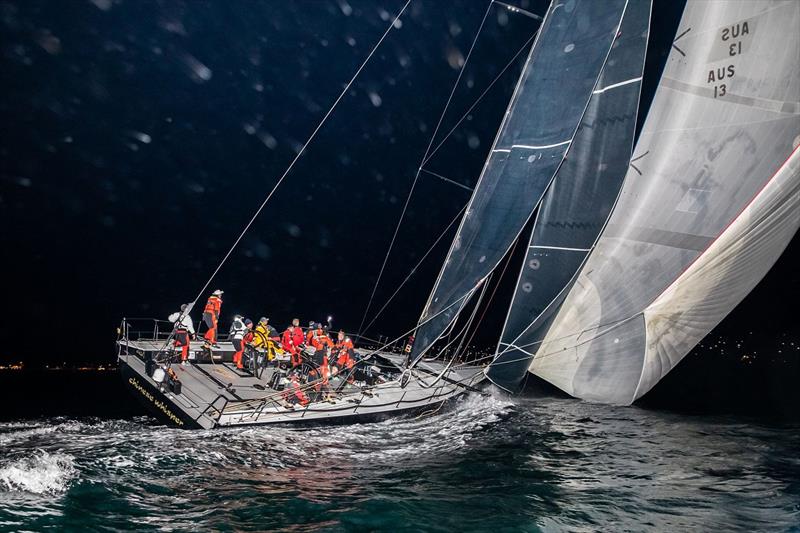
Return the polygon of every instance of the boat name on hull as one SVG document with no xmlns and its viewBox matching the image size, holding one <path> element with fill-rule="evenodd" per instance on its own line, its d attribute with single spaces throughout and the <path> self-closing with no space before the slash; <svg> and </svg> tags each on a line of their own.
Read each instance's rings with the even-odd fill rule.
<svg viewBox="0 0 800 533">
<path fill-rule="evenodd" d="M 155 405 L 155 407 L 162 411 L 172 422 L 179 426 L 183 426 L 184 422 L 178 417 L 162 402 L 155 399 L 153 395 L 142 386 L 135 377 L 129 377 L 128 382 L 146 398 Z"/>
</svg>

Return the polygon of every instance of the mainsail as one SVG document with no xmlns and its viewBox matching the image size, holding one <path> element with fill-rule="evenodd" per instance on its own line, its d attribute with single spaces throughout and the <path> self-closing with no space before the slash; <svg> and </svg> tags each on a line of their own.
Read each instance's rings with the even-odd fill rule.
<svg viewBox="0 0 800 533">
<path fill-rule="evenodd" d="M 530 365 L 530 371 L 573 395 L 587 400 L 628 405 L 648 391 L 744 298 L 775 262 L 800 224 L 800 65 L 800 4 L 796 0 L 688 1 L 681 24 L 619 198 L 608 223 Z"/>
<path fill-rule="evenodd" d="M 585 259 L 601 232 L 620 190 L 631 156 L 648 35 L 651 6 L 651 0 L 631 0 L 626 8 L 619 32 L 566 158 L 556 175 L 540 207 L 503 331 L 497 355 L 487 373 L 493 382 L 507 389 L 513 389 L 524 378 L 531 360 Z"/>
<path fill-rule="evenodd" d="M 525 65 L 503 122 L 440 274 L 420 319 L 411 359 L 417 361 L 454 321 L 473 292 L 496 267 L 518 236 L 562 162 L 571 143 L 616 35 L 627 2 L 623 0 L 596 1 L 592 0 L 570 0 L 551 4 Z"/>
</svg>

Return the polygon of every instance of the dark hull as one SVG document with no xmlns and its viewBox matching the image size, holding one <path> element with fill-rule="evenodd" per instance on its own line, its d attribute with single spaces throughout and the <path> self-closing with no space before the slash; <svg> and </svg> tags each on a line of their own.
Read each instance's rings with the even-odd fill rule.
<svg viewBox="0 0 800 533">
<path fill-rule="evenodd" d="M 201 425 L 187 415 L 165 394 L 158 389 L 150 380 L 145 380 L 120 358 L 119 363 L 120 374 L 126 387 L 148 411 L 152 415 L 160 421 L 170 426 L 185 429 L 202 429 Z"/>
</svg>

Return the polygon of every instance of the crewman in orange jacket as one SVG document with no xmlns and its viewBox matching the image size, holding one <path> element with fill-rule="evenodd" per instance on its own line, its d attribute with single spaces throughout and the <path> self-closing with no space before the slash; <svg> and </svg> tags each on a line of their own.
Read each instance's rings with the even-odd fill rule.
<svg viewBox="0 0 800 533">
<path fill-rule="evenodd" d="M 331 375 L 331 370 L 329 362 L 329 351 L 327 347 L 322 350 L 322 361 L 318 368 L 310 371 L 309 376 L 315 381 L 314 388 L 317 393 L 324 392 L 325 400 L 331 401 L 329 382 L 329 379 Z"/>
<path fill-rule="evenodd" d="M 292 320 L 292 324 L 284 331 L 281 342 L 284 349 L 290 353 L 293 368 L 301 365 L 301 356 L 300 351 L 305 339 L 302 329 L 299 326 L 299 319 L 296 318 Z"/>
<path fill-rule="evenodd" d="M 354 354 L 354 345 L 351 339 L 345 335 L 344 330 L 339 330 L 337 337 L 337 341 L 334 347 L 334 352 L 337 356 L 336 363 L 339 369 L 352 369 L 355 363 Z"/>
<path fill-rule="evenodd" d="M 221 309 L 222 301 L 221 297 L 224 292 L 221 290 L 215 290 L 209 298 L 204 309 L 203 316 L 203 320 L 208 329 L 204 335 L 204 339 L 210 344 L 216 346 L 217 344 L 217 334 L 218 322 Z"/>
<path fill-rule="evenodd" d="M 310 346 L 312 344 L 312 340 L 314 335 L 314 332 L 317 326 L 315 322 L 311 321 L 310 320 L 306 333 L 306 344 Z"/>
<path fill-rule="evenodd" d="M 310 343 L 316 350 L 319 350 L 326 346 L 332 348 L 333 346 L 333 342 L 327 334 L 320 323 L 317 323 L 315 329 L 311 332 L 311 336 Z"/>
</svg>

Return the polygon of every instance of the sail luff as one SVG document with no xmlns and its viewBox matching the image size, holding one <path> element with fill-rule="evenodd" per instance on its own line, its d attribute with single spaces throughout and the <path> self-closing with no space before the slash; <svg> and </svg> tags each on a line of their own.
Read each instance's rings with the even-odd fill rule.
<svg viewBox="0 0 800 533">
<path fill-rule="evenodd" d="M 494 360 L 487 371 L 488 378 L 503 389 L 512 390 L 522 381 L 537 345 L 572 285 L 606 224 L 620 195 L 622 182 L 631 159 L 648 39 L 652 4 L 650 0 L 638 0 L 628 5 L 613 47 L 577 132 L 565 163 L 560 167 L 540 205 L 505 320 Z M 558 227 L 568 225 L 576 229 L 567 231 Z"/>
<path fill-rule="evenodd" d="M 521 77 L 512 101 L 464 217 L 421 318 L 411 359 L 418 360 L 457 316 L 465 302 L 465 296 L 494 269 L 519 236 L 561 163 L 573 139 L 609 53 L 627 4 L 624 0 L 600 4 L 589 0 L 551 5 Z M 439 306 L 452 306 L 452 302 L 458 302 L 457 306 L 434 321 L 428 320 L 431 313 L 440 314 Z M 565 90 L 577 93 L 576 97 L 557 100 Z"/>
</svg>

